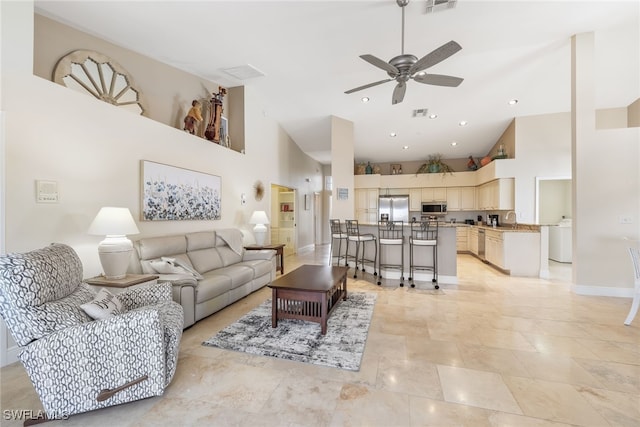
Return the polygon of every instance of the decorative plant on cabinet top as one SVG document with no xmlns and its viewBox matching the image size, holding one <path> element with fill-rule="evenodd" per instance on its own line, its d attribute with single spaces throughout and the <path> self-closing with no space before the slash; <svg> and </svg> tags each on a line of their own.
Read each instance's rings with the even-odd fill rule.
<svg viewBox="0 0 640 427">
<path fill-rule="evenodd" d="M 440 172 L 444 174 L 449 173 L 453 173 L 454 171 L 451 167 L 442 161 L 442 156 L 439 152 L 438 154 L 429 155 L 427 161 L 422 165 L 421 165 L 416 174 L 427 173 L 438 173 Z"/>
</svg>

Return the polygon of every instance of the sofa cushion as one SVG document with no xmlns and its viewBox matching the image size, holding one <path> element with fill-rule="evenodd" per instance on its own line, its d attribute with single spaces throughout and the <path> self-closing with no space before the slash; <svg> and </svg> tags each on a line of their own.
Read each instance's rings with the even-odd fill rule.
<svg viewBox="0 0 640 427">
<path fill-rule="evenodd" d="M 254 272 L 254 278 L 259 277 L 266 274 L 270 274 L 272 269 L 272 262 L 264 260 L 252 260 L 248 261 L 244 261 L 236 265 L 245 266 L 252 268 Z"/>
<path fill-rule="evenodd" d="M 204 279 L 199 281 L 196 290 L 196 303 L 204 302 L 214 298 L 227 292 L 231 289 L 231 280 L 230 276 L 214 274 L 216 272 L 203 273 Z"/>
<path fill-rule="evenodd" d="M 140 239 L 135 246 L 138 252 L 139 258 L 142 260 L 158 259 L 164 256 L 169 257 L 174 257 L 180 254 L 185 254 L 187 251 L 187 243 L 185 235 L 179 235 L 177 236 L 171 236 L 148 238 Z"/>
<path fill-rule="evenodd" d="M 202 232 L 189 233 L 185 235 L 187 242 L 187 252 L 196 251 L 201 249 L 214 248 L 216 241 L 216 233 L 213 231 L 208 231 Z"/>
<path fill-rule="evenodd" d="M 238 263 L 242 261 L 242 256 L 233 251 L 232 249 L 227 246 L 218 246 L 217 250 L 222 261 L 224 266 L 230 266 Z"/>
<path fill-rule="evenodd" d="M 204 275 L 206 272 L 220 268 L 224 266 L 223 262 L 217 250 L 213 248 L 206 249 L 202 249 L 193 251 L 188 253 L 188 256 L 194 268 L 200 273 Z"/>
<path fill-rule="evenodd" d="M 254 270 L 248 266 L 238 265 L 231 265 L 231 266 L 220 268 L 210 272 L 213 275 L 218 275 L 228 277 L 231 281 L 231 288 L 233 289 L 252 281 L 254 277 Z"/>
</svg>

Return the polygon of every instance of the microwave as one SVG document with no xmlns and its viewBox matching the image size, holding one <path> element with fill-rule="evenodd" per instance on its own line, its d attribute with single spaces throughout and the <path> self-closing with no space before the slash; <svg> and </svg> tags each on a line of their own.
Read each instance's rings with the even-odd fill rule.
<svg viewBox="0 0 640 427">
<path fill-rule="evenodd" d="M 446 215 L 447 211 L 447 204 L 443 202 L 422 202 L 422 215 Z"/>
</svg>

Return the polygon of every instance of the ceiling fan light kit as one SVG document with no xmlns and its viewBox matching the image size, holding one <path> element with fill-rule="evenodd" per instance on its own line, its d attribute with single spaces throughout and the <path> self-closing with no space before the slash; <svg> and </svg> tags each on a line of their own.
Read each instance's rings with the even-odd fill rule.
<svg viewBox="0 0 640 427">
<path fill-rule="evenodd" d="M 401 54 L 386 62 L 370 54 L 359 55 L 363 60 L 387 72 L 390 78 L 371 83 L 351 89 L 344 93 L 348 94 L 396 80 L 397 84 L 392 95 L 392 104 L 397 104 L 403 101 L 406 91 L 406 83 L 411 79 L 419 83 L 439 86 L 456 87 L 462 83 L 462 78 L 452 76 L 426 73 L 425 70 L 441 62 L 461 50 L 461 46 L 455 41 L 448 42 L 419 59 L 413 55 L 404 53 L 404 40 L 405 8 L 410 0 L 396 0 L 397 5 L 402 9 L 402 29 Z"/>
</svg>

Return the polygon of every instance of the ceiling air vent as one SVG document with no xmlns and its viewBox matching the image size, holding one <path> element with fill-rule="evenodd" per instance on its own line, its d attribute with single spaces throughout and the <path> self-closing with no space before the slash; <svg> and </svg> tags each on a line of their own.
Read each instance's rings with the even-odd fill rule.
<svg viewBox="0 0 640 427">
<path fill-rule="evenodd" d="M 244 80 L 252 78 L 265 76 L 265 74 L 251 65 L 247 64 L 248 65 L 242 65 L 240 66 L 223 69 L 224 72 L 233 77 L 239 80 Z"/>
<path fill-rule="evenodd" d="M 412 116 L 415 117 L 426 117 L 428 113 L 428 109 L 426 108 L 422 108 L 424 109 L 417 109 L 413 110 Z"/>
<path fill-rule="evenodd" d="M 457 0 L 426 0 L 426 13 L 438 12 L 443 10 L 455 8 Z"/>
</svg>

